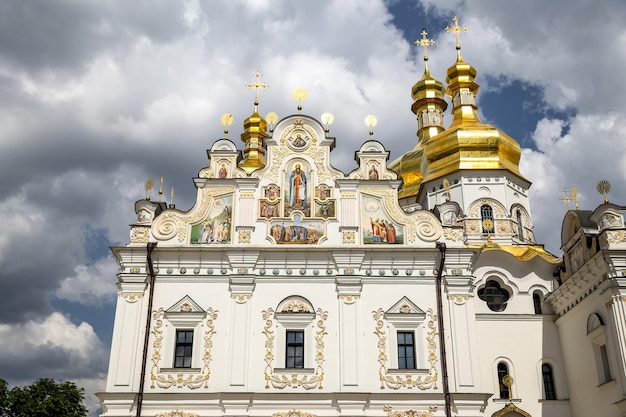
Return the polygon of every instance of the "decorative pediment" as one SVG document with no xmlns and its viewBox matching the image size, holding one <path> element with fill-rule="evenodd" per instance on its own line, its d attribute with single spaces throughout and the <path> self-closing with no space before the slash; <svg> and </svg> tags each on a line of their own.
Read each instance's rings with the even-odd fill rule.
<svg viewBox="0 0 626 417">
<path fill-rule="evenodd" d="M 280 302 L 276 310 L 279 313 L 314 313 L 314 308 L 310 302 L 306 298 L 299 296 L 290 296 Z"/>
<path fill-rule="evenodd" d="M 392 315 L 417 315 L 425 317 L 425 312 L 421 309 L 407 297 L 404 296 L 390 308 L 385 312 L 385 316 Z"/>
<path fill-rule="evenodd" d="M 169 314 L 174 313 L 200 313 L 204 314 L 205 312 L 192 298 L 187 295 L 184 297 L 165 311 Z"/>
</svg>

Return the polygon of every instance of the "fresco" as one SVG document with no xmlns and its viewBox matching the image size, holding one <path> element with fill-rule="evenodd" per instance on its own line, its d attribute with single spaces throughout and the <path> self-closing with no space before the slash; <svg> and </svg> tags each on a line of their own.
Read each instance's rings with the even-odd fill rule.
<svg viewBox="0 0 626 417">
<path fill-rule="evenodd" d="M 199 224 L 192 226 L 190 241 L 193 244 L 210 244 L 231 243 L 232 211 L 232 206 L 233 198 L 231 194 L 230 196 L 217 197 L 213 199 L 211 207 L 206 218 Z"/>
<path fill-rule="evenodd" d="M 278 244 L 317 244 L 324 235 L 324 229 L 322 221 L 302 221 L 299 215 L 295 215 L 293 221 L 272 221 L 269 226 L 269 236 Z"/>
<path fill-rule="evenodd" d="M 361 225 L 363 233 L 363 243 L 368 244 L 404 244 L 404 230 L 402 226 L 396 223 L 392 222 L 383 210 L 379 199 L 367 196 L 362 196 L 362 204 Z"/>
<path fill-rule="evenodd" d="M 290 162 L 285 173 L 284 181 L 285 187 L 284 217 L 289 216 L 293 211 L 298 210 L 302 212 L 306 217 L 310 217 L 311 210 L 310 205 L 310 198 L 309 191 L 311 183 L 310 179 L 311 174 L 306 163 L 298 160 L 294 162 Z"/>
</svg>

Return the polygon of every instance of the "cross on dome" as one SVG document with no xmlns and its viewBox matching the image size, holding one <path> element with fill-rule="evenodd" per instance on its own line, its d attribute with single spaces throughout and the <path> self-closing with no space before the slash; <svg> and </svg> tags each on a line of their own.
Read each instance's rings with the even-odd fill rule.
<svg viewBox="0 0 626 417">
<path fill-rule="evenodd" d="M 423 39 L 419 39 L 414 42 L 418 46 L 422 46 L 424 49 L 424 58 L 426 69 L 427 67 L 428 55 L 427 50 L 428 46 L 431 46 L 435 44 L 435 41 L 427 38 L 428 33 L 427 33 L 425 29 L 423 29 L 421 33 Z"/>
<path fill-rule="evenodd" d="M 467 27 L 462 27 L 458 25 L 459 20 L 457 16 L 456 16 L 452 19 L 455 25 L 451 27 L 447 26 L 446 25 L 445 30 L 448 32 L 452 32 L 455 34 L 456 40 L 456 48 L 458 52 L 458 56 L 460 59 L 460 48 L 461 50 L 460 41 L 460 36 L 459 36 L 461 32 L 465 33 L 469 31 Z"/>
<path fill-rule="evenodd" d="M 264 90 L 269 87 L 265 82 L 261 83 L 260 79 L 262 76 L 259 71 L 256 71 L 254 75 L 255 77 L 255 81 L 253 82 L 249 82 L 245 85 L 250 89 L 254 88 L 255 92 L 255 105 L 258 105 L 258 90 L 260 89 Z"/>
</svg>

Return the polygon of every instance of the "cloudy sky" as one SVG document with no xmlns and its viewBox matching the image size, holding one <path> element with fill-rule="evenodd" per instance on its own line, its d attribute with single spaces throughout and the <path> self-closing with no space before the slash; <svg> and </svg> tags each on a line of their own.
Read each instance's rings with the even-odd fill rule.
<svg viewBox="0 0 626 417">
<path fill-rule="evenodd" d="M 437 43 L 429 52 L 431 73 L 442 80 L 455 58 L 454 37 L 443 30 L 455 14 L 470 31 L 461 37 L 463 58 L 477 68 L 481 117 L 516 138 L 524 148 L 520 171 L 533 182 L 531 198 L 536 237 L 558 255 L 560 224 L 567 207 L 559 199 L 563 188 L 577 186 L 581 208 L 593 209 L 602 201 L 595 188 L 601 178 L 611 181 L 610 201 L 625 204 L 626 130 L 621 121 L 626 113 L 626 4 L 621 0 L 442 1 L 438 0 L 205 0 L 174 1 L 170 0 L 0 0 L 0 293 L 0 376 L 14 386 L 42 377 L 73 380 L 86 388 L 90 405 L 97 402 L 92 393 L 104 388 L 116 293 L 116 266 L 107 247 L 127 243 L 134 202 L 144 196 L 144 180 L 163 176 L 167 193 L 174 186 L 176 207 L 190 209 L 196 193 L 191 179 L 207 164 L 205 149 L 223 135 L 219 119 L 224 112 L 235 115 L 230 137 L 238 143 L 243 121 L 251 112 L 254 94 L 244 86 L 258 69 L 271 87 L 260 95 L 260 113 L 275 111 L 282 117 L 296 112 L 291 90 L 302 86 L 310 92 L 303 112 L 316 117 L 326 111 L 336 115 L 331 131 L 338 142 L 333 154 L 333 165 L 347 173 L 355 167 L 354 152 L 369 135 L 363 117 L 373 113 L 379 120 L 374 136 L 392 152 L 392 160 L 415 145 L 416 120 L 410 110 L 410 89 L 423 73 L 422 51 L 413 44 L 425 27 Z"/>
</svg>

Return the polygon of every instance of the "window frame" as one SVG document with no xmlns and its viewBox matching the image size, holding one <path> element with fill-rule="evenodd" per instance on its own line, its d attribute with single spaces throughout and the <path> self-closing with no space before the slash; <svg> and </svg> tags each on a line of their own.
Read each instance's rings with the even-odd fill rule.
<svg viewBox="0 0 626 417">
<path fill-rule="evenodd" d="M 305 359 L 305 347 L 306 345 L 305 330 L 301 329 L 297 330 L 287 329 L 285 332 L 285 369 L 304 369 Z M 291 335 L 296 336 L 294 341 L 289 340 Z M 293 348 L 295 350 L 294 354 L 290 354 Z M 299 342 L 297 336 L 301 336 L 301 340 Z M 298 364 L 298 358 L 302 361 Z M 297 353 L 299 349 L 300 354 Z"/>
<path fill-rule="evenodd" d="M 274 367 L 274 372 L 288 371 L 297 369 L 299 373 L 313 373 L 315 368 L 314 358 L 315 356 L 315 344 L 310 342 L 314 340 L 314 323 L 315 313 L 275 313 L 277 336 L 276 347 L 277 351 L 276 358 L 282 358 L 282 366 Z M 304 343 L 303 350 L 304 361 L 302 368 L 293 368 L 287 366 L 287 331 L 302 331 Z"/>
<path fill-rule="evenodd" d="M 399 330 L 396 333 L 396 339 L 397 357 L 398 365 L 397 369 L 412 370 L 417 370 L 416 347 L 415 331 Z M 406 341 L 406 338 L 409 334 L 412 340 L 409 342 Z M 411 354 L 407 354 L 407 348 L 410 348 L 412 352 Z M 406 362 L 410 360 L 413 366 L 409 366 L 409 363 Z M 403 341 L 401 342 L 400 338 L 401 334 L 403 337 Z M 403 352 L 405 354 L 400 354 Z"/>
<path fill-rule="evenodd" d="M 606 327 L 602 318 L 602 317 L 595 313 L 590 315 L 587 321 L 587 335 L 592 343 L 596 365 L 599 386 L 610 382 L 615 379 L 614 373 L 612 371 L 610 354 L 607 341 Z"/>
<path fill-rule="evenodd" d="M 554 377 L 554 371 L 552 365 L 544 362 L 541 366 L 542 379 L 543 387 L 543 400 L 556 400 L 559 398 L 557 396 L 556 385 Z"/>
<path fill-rule="evenodd" d="M 174 353 L 173 368 L 180 369 L 190 369 L 192 366 L 194 356 L 193 354 L 193 350 L 195 335 L 194 329 L 175 329 L 175 340 Z M 179 334 L 185 333 L 185 340 L 190 333 L 191 337 L 191 341 L 186 340 L 182 341 L 179 340 Z M 179 348 L 183 348 L 183 355 L 178 355 Z M 178 359 L 181 358 L 183 363 L 181 367 L 178 364 Z M 187 366 L 185 363 L 187 358 L 189 360 Z"/>
</svg>

